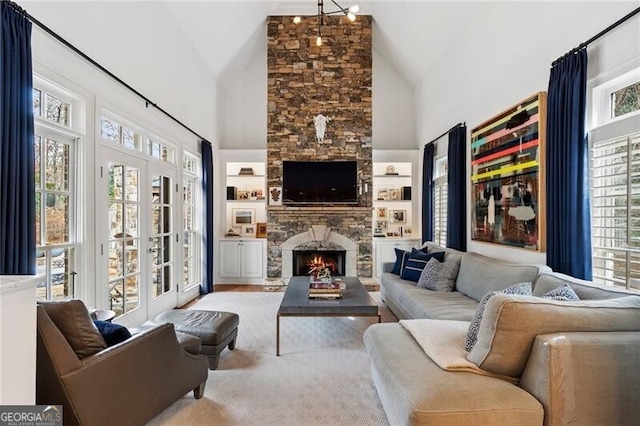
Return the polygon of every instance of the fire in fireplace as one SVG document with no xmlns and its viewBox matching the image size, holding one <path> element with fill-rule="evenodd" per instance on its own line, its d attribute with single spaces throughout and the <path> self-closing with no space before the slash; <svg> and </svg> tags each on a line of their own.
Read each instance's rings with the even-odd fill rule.
<svg viewBox="0 0 640 426">
<path fill-rule="evenodd" d="M 344 274 L 346 251 L 342 250 L 293 250 L 293 276 L 303 276 L 308 275 L 313 268 L 323 267 L 330 268 L 332 276 L 343 276 Z"/>
</svg>

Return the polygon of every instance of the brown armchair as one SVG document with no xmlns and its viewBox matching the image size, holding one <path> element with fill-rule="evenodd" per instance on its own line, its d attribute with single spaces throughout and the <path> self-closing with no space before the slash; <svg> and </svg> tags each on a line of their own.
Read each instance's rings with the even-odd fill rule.
<svg viewBox="0 0 640 426">
<path fill-rule="evenodd" d="M 55 315 L 55 323 L 42 305 L 37 307 L 37 352 L 36 397 L 37 404 L 50 405 L 63 405 L 64 425 L 139 425 L 145 423 L 191 390 L 197 400 L 203 395 L 208 373 L 208 362 L 206 357 L 190 354 L 183 350 L 177 340 L 172 324 L 165 324 L 142 331 L 122 343 L 104 349 L 98 348 L 97 352 L 84 357 L 78 355 L 78 333 L 83 334 L 84 314 L 74 315 Z M 61 317 L 67 324 L 61 324 Z"/>
</svg>

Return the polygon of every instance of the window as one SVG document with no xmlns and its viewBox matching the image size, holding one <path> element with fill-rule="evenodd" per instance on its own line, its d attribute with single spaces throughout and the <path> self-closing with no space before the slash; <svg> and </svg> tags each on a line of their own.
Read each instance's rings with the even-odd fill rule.
<svg viewBox="0 0 640 426">
<path fill-rule="evenodd" d="M 101 137 L 106 140 L 120 145 L 129 150 L 141 151 L 142 145 L 142 137 L 140 133 L 129 127 L 125 126 L 114 120 L 102 116 L 101 121 Z"/>
<path fill-rule="evenodd" d="M 175 150 L 167 144 L 151 139 L 149 139 L 148 143 L 149 155 L 154 158 L 168 163 L 174 164 L 174 154 Z"/>
<path fill-rule="evenodd" d="M 592 225 L 593 255 L 593 269 L 594 281 L 640 289 L 640 133 L 607 140 L 593 142 L 591 156 Z"/>
<path fill-rule="evenodd" d="M 198 195 L 199 181 L 197 173 L 195 158 L 185 152 L 183 158 L 183 248 L 183 259 L 184 263 L 183 274 L 184 289 L 188 288 L 199 283 L 200 279 L 200 240 L 196 217 Z"/>
<path fill-rule="evenodd" d="M 591 115 L 590 126 L 592 129 L 610 123 L 615 122 L 633 115 L 640 114 L 640 67 L 601 83 L 598 78 L 594 79 L 596 85 L 591 91 L 590 101 Z"/>
<path fill-rule="evenodd" d="M 447 169 L 448 165 L 447 156 L 442 156 L 434 159 L 435 164 L 434 171 L 434 208 L 433 217 L 434 222 L 433 226 L 434 232 L 434 242 L 439 245 L 446 246 L 447 216 Z"/>
<path fill-rule="evenodd" d="M 35 131 L 34 142 L 35 212 L 36 247 L 36 273 L 45 276 L 45 281 L 37 287 L 37 298 L 52 300 L 76 297 L 75 278 L 77 271 L 76 257 L 79 245 L 77 238 L 77 217 L 76 156 L 78 140 L 83 131 L 84 103 L 80 97 L 34 74 L 33 105 Z"/>
<path fill-rule="evenodd" d="M 635 83 L 615 91 L 611 95 L 611 118 L 616 118 L 633 112 L 640 111 L 640 82 Z"/>
<path fill-rule="evenodd" d="M 42 129 L 37 129 L 34 140 L 36 195 L 36 211 L 37 273 L 45 276 L 46 280 L 38 289 L 38 298 L 53 299 L 74 297 L 75 225 L 75 197 L 73 185 L 74 179 L 74 163 L 75 141 L 58 135 L 52 135 Z"/>
</svg>

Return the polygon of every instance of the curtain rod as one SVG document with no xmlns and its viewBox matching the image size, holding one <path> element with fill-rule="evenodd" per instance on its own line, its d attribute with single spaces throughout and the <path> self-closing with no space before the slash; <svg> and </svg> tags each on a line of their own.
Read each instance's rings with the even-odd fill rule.
<svg viewBox="0 0 640 426">
<path fill-rule="evenodd" d="M 435 142 L 452 131 L 458 127 L 465 126 L 466 126 L 466 122 L 461 122 L 453 126 L 448 130 L 444 132 L 440 135 L 425 144 L 425 147 L 430 144 L 434 143 Z"/>
<path fill-rule="evenodd" d="M 24 9 L 12 1 L 6 0 L 1 1 L 6 4 L 29 20 L 65 46 L 107 75 L 145 101 L 145 107 L 152 106 L 169 118 L 197 137 L 202 140 L 207 140 L 203 137 L 145 96 L 90 57 L 42 23 L 31 15 Z"/>
<path fill-rule="evenodd" d="M 620 25 L 628 20 L 640 12 L 640 7 L 639 7 L 632 11 L 597 34 L 557 59 L 553 63 L 552 61 L 551 67 L 553 67 L 559 63 L 562 60 L 582 49 L 586 48 L 590 44 L 603 36 Z"/>
</svg>

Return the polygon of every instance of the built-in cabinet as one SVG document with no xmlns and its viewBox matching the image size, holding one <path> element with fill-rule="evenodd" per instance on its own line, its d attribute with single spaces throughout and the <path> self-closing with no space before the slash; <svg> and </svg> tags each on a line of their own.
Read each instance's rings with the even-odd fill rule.
<svg viewBox="0 0 640 426">
<path fill-rule="evenodd" d="M 417 173 L 418 167 L 418 150 L 373 150 L 373 174 L 372 203 L 373 208 L 372 225 L 374 232 L 373 246 L 374 260 L 373 271 L 374 277 L 379 277 L 382 272 L 382 263 L 395 261 L 395 248 L 407 250 L 420 246 L 418 192 L 419 181 Z"/>
<path fill-rule="evenodd" d="M 220 189 L 221 197 L 216 197 L 218 214 L 217 227 L 219 236 L 216 257 L 217 261 L 216 284 L 263 284 L 266 272 L 266 236 L 258 232 L 266 222 L 266 150 L 220 150 L 219 155 L 219 180 L 222 184 Z"/>
<path fill-rule="evenodd" d="M 219 269 L 218 274 L 222 280 L 221 283 L 241 283 L 246 281 L 250 283 L 251 279 L 263 279 L 265 268 L 265 240 L 249 239 L 227 239 L 219 241 L 218 262 Z"/>
</svg>

